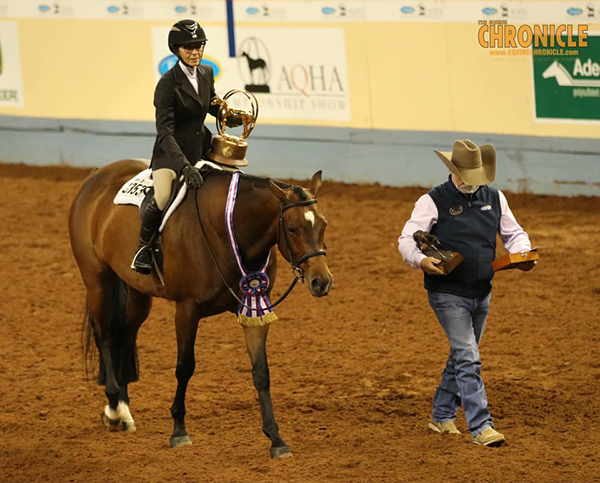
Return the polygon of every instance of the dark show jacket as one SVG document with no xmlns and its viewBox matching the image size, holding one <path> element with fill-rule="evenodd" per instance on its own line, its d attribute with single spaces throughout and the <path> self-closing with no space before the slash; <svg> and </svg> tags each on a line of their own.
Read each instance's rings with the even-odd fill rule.
<svg viewBox="0 0 600 483">
<path fill-rule="evenodd" d="M 205 65 L 200 65 L 197 69 L 198 95 L 182 70 L 178 62 L 167 72 L 160 79 L 155 90 L 154 101 L 156 112 L 156 123 L 157 135 L 153 150 L 150 167 L 154 170 L 168 168 L 180 173 L 187 162 L 194 164 L 201 159 L 203 154 L 210 149 L 212 136 L 210 131 L 204 124 L 207 113 L 216 116 L 219 110 L 219 105 L 211 106 L 211 101 L 216 97 L 212 67 Z"/>
</svg>

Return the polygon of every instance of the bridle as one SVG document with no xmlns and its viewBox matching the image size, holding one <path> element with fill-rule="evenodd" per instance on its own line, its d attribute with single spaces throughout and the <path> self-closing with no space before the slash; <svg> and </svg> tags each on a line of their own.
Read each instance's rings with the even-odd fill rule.
<svg viewBox="0 0 600 483">
<path fill-rule="evenodd" d="M 272 309 L 281 303 L 288 296 L 299 281 L 304 282 L 304 270 L 299 266 L 310 258 L 318 256 L 326 256 L 326 250 L 316 250 L 303 255 L 297 258 L 292 253 L 283 216 L 284 212 L 291 208 L 306 206 L 316 204 L 318 200 L 314 199 L 285 204 L 281 206 L 278 223 L 277 244 L 283 231 L 286 245 L 290 260 L 289 261 L 292 267 L 294 278 L 288 288 L 278 300 L 267 307 L 267 309 Z M 245 305 L 228 283 L 217 261 L 211 246 L 210 247 L 202 221 L 198 204 L 198 200 L 194 192 L 194 202 L 197 216 L 205 244 L 224 284 L 233 297 L 244 307 L 253 311 L 253 308 Z"/>
<path fill-rule="evenodd" d="M 316 256 L 326 256 L 326 251 L 321 249 L 313 251 L 296 258 L 292 252 L 288 236 L 288 232 L 283 215 L 284 212 L 291 208 L 307 206 L 318 203 L 316 199 L 308 200 L 291 203 L 281 206 L 278 227 L 278 242 L 282 232 L 283 232 L 286 246 L 289 256 L 289 263 L 291 264 L 294 275 L 299 280 L 304 281 L 304 270 L 299 266 L 309 259 Z"/>
</svg>

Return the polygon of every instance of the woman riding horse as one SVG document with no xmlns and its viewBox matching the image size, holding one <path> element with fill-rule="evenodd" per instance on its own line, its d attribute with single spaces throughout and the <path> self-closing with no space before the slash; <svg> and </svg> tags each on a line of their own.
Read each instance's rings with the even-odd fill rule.
<svg viewBox="0 0 600 483">
<path fill-rule="evenodd" d="M 261 269 L 269 277 L 265 295 L 269 297 L 276 275 L 276 247 L 315 297 L 327 296 L 333 280 L 325 258 L 325 230 L 327 222 L 317 207 L 317 196 L 321 186 L 321 171 L 314 174 L 308 189 L 242 174 L 216 170 L 210 172 L 201 190 L 190 191 L 169 220 L 162 234 L 162 242 L 166 255 L 162 283 L 155 277 L 140 275 L 129 268 L 129 253 L 137 243 L 138 208 L 133 206 L 114 204 L 114 198 L 125 182 L 146 167 L 142 161 L 124 160 L 98 169 L 85 180 L 71 206 L 69 217 L 71 245 L 86 288 L 86 327 L 88 349 L 94 341 L 100 355 L 98 382 L 105 387 L 108 404 L 102 413 L 102 421 L 111 430 L 135 431 L 135 424 L 129 409 L 128 385 L 139 378 L 136 342 L 138 331 L 150 312 L 153 296 L 176 302 L 175 324 L 177 340 L 176 391 L 171 411 L 174 423 L 171 445 L 175 447 L 191 443 L 185 424 L 187 385 L 195 370 L 195 343 L 199 320 L 223 312 L 237 313 L 242 307 L 235 298 L 242 295 L 241 272 L 232 252 L 231 234 L 235 234 L 240 258 L 250 275 Z M 271 457 L 279 458 L 291 455 L 290 449 L 280 434 L 273 412 L 266 348 L 269 320 L 255 326 L 240 317 L 252 366 L 252 378 L 259 397 L 264 434 L 271 440 Z M 238 200 L 234 208 L 229 202 L 234 198 Z M 237 189 L 232 181 L 239 177 Z"/>
<path fill-rule="evenodd" d="M 152 270 L 152 257 L 149 245 L 160 224 L 161 218 L 171 194 L 173 181 L 182 174 L 189 189 L 198 189 L 203 185 L 203 179 L 198 169 L 193 166 L 211 147 L 211 133 L 204 123 L 207 112 L 216 117 L 220 106 L 212 102 L 219 97 L 215 94 L 213 70 L 209 65 L 200 65 L 207 40 L 204 30 L 197 22 L 188 19 L 179 21 L 172 26 L 168 38 L 169 49 L 180 59 L 159 81 L 154 94 L 157 135 L 150 165 L 154 182 L 154 197 L 142 213 L 142 222 L 139 239 L 139 245 L 130 268 L 141 274 L 150 274 Z M 239 116 L 229 115 L 226 120 L 228 127 L 240 126 L 241 122 Z"/>
</svg>

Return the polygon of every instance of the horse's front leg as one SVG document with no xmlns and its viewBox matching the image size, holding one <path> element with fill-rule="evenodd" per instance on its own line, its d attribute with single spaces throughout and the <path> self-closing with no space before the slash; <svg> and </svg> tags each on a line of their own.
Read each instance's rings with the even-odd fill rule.
<svg viewBox="0 0 600 483">
<path fill-rule="evenodd" d="M 177 447 L 192 444 L 185 427 L 185 400 L 187 385 L 195 370 L 195 364 L 194 347 L 200 313 L 198 306 L 193 300 L 185 300 L 187 301 L 177 303 L 175 322 L 176 330 L 178 353 L 176 371 L 176 377 L 178 382 L 176 394 L 170 411 L 174 421 L 174 429 L 170 441 L 172 447 Z"/>
<path fill-rule="evenodd" d="M 252 364 L 252 370 L 254 386 L 258 392 L 263 423 L 263 431 L 267 437 L 271 440 L 272 444 L 270 452 L 272 458 L 282 458 L 292 456 L 291 450 L 279 434 L 279 429 L 274 416 L 272 405 L 270 390 L 270 378 L 266 350 L 266 342 L 269 325 L 257 327 L 245 327 L 244 332 L 248 351 Z"/>
</svg>

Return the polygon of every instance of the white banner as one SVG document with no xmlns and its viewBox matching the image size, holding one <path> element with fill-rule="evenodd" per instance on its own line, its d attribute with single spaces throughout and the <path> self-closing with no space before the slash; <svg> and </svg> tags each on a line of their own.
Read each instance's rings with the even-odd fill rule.
<svg viewBox="0 0 600 483">
<path fill-rule="evenodd" d="M 5 107 L 24 107 L 22 79 L 19 48 L 17 22 L 0 21 L 0 106 Z"/>
<path fill-rule="evenodd" d="M 223 28 L 205 28 L 209 40 L 205 50 L 203 62 L 212 65 L 215 75 L 217 93 L 222 96 L 231 89 L 244 89 L 254 93 L 259 102 L 261 118 L 277 120 L 287 119 L 302 120 L 351 120 L 344 32 L 341 28 L 306 29 L 302 28 L 236 28 L 237 58 L 230 58 L 228 54 L 227 30 Z M 157 80 L 177 61 L 168 49 L 167 42 L 169 28 L 154 27 L 152 31 L 154 55 L 154 64 Z"/>
<path fill-rule="evenodd" d="M 326 23 L 341 22 L 473 22 L 483 19 L 502 19 L 513 22 L 556 23 L 594 23 L 600 21 L 600 1 L 517 1 L 429 0 L 352 0 L 346 1 L 334 0 L 328 1 L 310 0 L 283 1 L 237 0 L 233 3 L 236 21 L 253 22 L 322 22 Z M 194 18 L 201 22 L 216 21 L 226 21 L 225 0 L 0 0 L 0 16 L 19 18 L 48 18 L 176 20 L 183 18 Z"/>
</svg>

